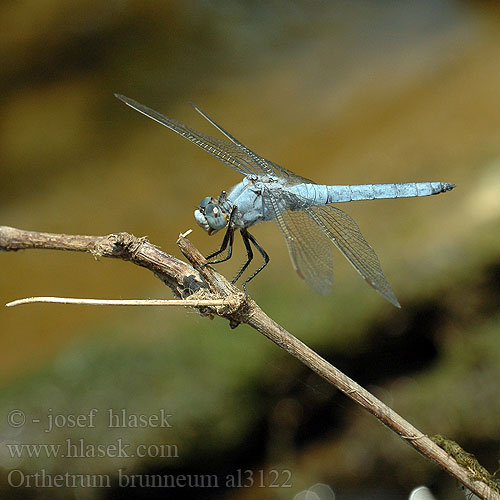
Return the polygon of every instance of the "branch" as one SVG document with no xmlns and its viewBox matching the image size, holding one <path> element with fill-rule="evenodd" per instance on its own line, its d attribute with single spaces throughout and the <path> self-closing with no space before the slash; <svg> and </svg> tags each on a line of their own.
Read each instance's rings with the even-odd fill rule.
<svg viewBox="0 0 500 500">
<path fill-rule="evenodd" d="M 90 252 L 96 257 L 111 257 L 126 260 L 150 270 L 170 288 L 183 304 L 195 307 L 204 315 L 217 315 L 229 320 L 232 329 L 240 323 L 246 323 L 303 363 L 368 411 L 424 456 L 436 463 L 465 486 L 481 498 L 489 500 L 500 500 L 500 488 L 493 484 L 477 480 L 477 475 L 472 475 L 466 466 L 461 465 L 442 448 L 366 390 L 329 363 L 266 315 L 252 299 L 246 297 L 210 266 L 204 266 L 206 261 L 196 248 L 181 234 L 177 243 L 191 265 L 163 252 L 143 238 L 138 238 L 127 233 L 119 233 L 106 236 L 68 235 L 35 232 L 0 226 L 0 250 L 9 251 L 33 248 Z M 204 300 L 222 300 L 222 304 L 211 305 Z M 192 300 L 202 301 L 195 305 Z"/>
<path fill-rule="evenodd" d="M 48 296 L 50 297 L 32 297 L 15 300 L 6 304 L 6 308 L 31 303 L 53 303 L 78 305 L 133 306 L 175 306 L 192 307 L 196 308 L 204 306 L 218 306 L 229 305 L 233 302 L 230 298 L 226 299 L 210 300 L 205 299 L 197 300 L 188 300 L 190 299 L 178 300 L 150 299 L 89 299 L 67 298 Z"/>
</svg>

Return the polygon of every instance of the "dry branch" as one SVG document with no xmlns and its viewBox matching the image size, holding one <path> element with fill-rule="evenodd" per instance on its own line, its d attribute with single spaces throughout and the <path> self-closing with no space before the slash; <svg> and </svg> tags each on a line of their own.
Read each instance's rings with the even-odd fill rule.
<svg viewBox="0 0 500 500">
<path fill-rule="evenodd" d="M 366 390 L 333 366 L 266 315 L 252 299 L 246 297 L 210 266 L 204 266 L 206 260 L 182 234 L 177 242 L 182 252 L 191 264 L 183 262 L 160 250 L 143 238 L 138 238 L 127 233 L 119 233 L 105 236 L 69 235 L 34 232 L 0 226 L 0 250 L 11 251 L 34 248 L 90 252 L 96 257 L 110 257 L 123 259 L 148 269 L 172 289 L 174 295 L 181 299 L 190 299 L 184 304 L 197 308 L 203 315 L 217 315 L 229 320 L 232 328 L 243 322 L 252 327 L 299 360 L 368 411 L 424 456 L 436 463 L 465 486 L 481 498 L 489 500 L 500 500 L 500 490 L 474 478 L 466 467 L 462 466 L 442 448 Z M 222 300 L 222 305 L 213 305 L 203 300 Z M 194 306 L 192 300 L 201 301 Z"/>
</svg>

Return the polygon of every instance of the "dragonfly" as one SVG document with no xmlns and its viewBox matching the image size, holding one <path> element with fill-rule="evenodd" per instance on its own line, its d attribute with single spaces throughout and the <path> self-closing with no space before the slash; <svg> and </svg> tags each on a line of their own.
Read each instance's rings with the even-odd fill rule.
<svg viewBox="0 0 500 500">
<path fill-rule="evenodd" d="M 225 139 L 212 137 L 165 116 L 123 95 L 115 94 L 117 98 L 135 110 L 163 125 L 190 141 L 242 175 L 243 180 L 227 192 L 223 190 L 217 198 L 206 196 L 193 213 L 196 221 L 210 236 L 225 228 L 225 232 L 220 249 L 207 256 L 207 264 L 217 264 L 229 260 L 232 255 L 235 231 L 240 232 L 247 254 L 247 259 L 233 280 L 233 284 L 238 281 L 253 259 L 253 246 L 263 258 L 263 264 L 241 284 L 246 295 L 246 285 L 261 272 L 270 260 L 267 253 L 247 229 L 263 221 L 275 221 L 284 238 L 294 270 L 314 290 L 320 294 L 325 295 L 330 292 L 333 282 L 333 265 L 332 242 L 369 285 L 396 307 L 401 307 L 383 272 L 377 255 L 365 239 L 355 221 L 346 213 L 332 204 L 365 200 L 419 197 L 434 195 L 452 190 L 456 185 L 446 182 L 420 182 L 350 185 L 321 185 L 294 173 L 254 152 L 238 140 L 194 104 L 194 109 L 223 135 Z M 215 259 L 225 252 L 225 257 Z"/>
</svg>

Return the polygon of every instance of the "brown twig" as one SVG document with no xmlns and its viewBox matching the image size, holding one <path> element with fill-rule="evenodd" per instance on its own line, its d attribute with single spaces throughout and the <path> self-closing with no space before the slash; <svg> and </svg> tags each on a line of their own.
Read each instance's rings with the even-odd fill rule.
<svg viewBox="0 0 500 500">
<path fill-rule="evenodd" d="M 196 306 L 204 315 L 218 315 L 229 320 L 232 327 L 245 322 L 299 360 L 368 411 L 423 455 L 436 463 L 470 490 L 483 499 L 500 500 L 500 492 L 475 478 L 442 448 L 366 390 L 333 366 L 266 315 L 251 298 L 247 298 L 210 266 L 204 266 L 206 261 L 196 248 L 181 234 L 177 242 L 181 250 L 192 265 L 179 260 L 163 252 L 143 238 L 137 238 L 127 233 L 112 234 L 107 236 L 87 236 L 41 233 L 0 226 L 0 250 L 9 251 L 36 248 L 90 252 L 96 257 L 112 257 L 130 261 L 149 270 L 170 287 L 176 296 L 182 299 L 201 300 L 202 304 Z M 207 305 L 203 300 L 225 300 L 233 298 L 231 305 Z"/>
</svg>

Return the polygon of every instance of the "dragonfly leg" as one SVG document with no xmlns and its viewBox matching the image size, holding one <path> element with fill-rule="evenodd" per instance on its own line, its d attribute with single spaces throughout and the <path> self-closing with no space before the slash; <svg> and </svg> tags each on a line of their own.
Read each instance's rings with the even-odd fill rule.
<svg viewBox="0 0 500 500">
<path fill-rule="evenodd" d="M 255 238 L 245 228 L 241 233 L 243 241 L 247 250 L 248 259 L 247 261 L 232 282 L 234 284 L 240 277 L 244 271 L 248 266 L 253 258 L 253 252 L 250 243 L 252 243 L 262 256 L 264 260 L 264 264 L 255 271 L 248 279 L 243 282 L 242 287 L 247 295 L 246 287 L 247 283 L 253 279 L 258 273 L 263 270 L 270 260 L 268 255 L 265 251 L 259 244 Z"/>
<path fill-rule="evenodd" d="M 229 226 L 226 232 L 220 249 L 206 257 L 206 260 L 209 260 L 225 251 L 228 246 L 228 251 L 226 257 L 219 259 L 213 260 L 202 265 L 204 267 L 208 265 L 215 264 L 227 261 L 231 258 L 232 254 L 234 235 L 234 229 Z"/>
<path fill-rule="evenodd" d="M 245 270 L 253 259 L 253 252 L 250 244 L 250 240 L 248 236 L 250 234 L 245 230 L 247 229 L 242 229 L 240 232 L 246 249 L 247 251 L 247 260 L 235 277 L 232 281 L 232 284 L 235 284 Z"/>
<path fill-rule="evenodd" d="M 227 197 L 227 192 L 223 190 L 219 196 L 218 201 L 219 205 L 224 203 L 225 202 Z"/>
<path fill-rule="evenodd" d="M 215 252 L 207 256 L 206 260 L 212 259 L 214 257 L 220 254 L 227 248 L 229 243 L 228 253 L 225 258 L 216 260 L 209 262 L 205 263 L 202 267 L 204 267 L 210 264 L 214 264 L 224 262 L 230 259 L 232 255 L 232 251 L 234 236 L 234 230 L 232 226 L 232 220 L 237 208 L 238 207 L 234 206 L 231 212 L 228 223 L 227 228 L 221 247 Z M 225 197 L 225 191 L 223 191 L 219 197 Z"/>
</svg>

